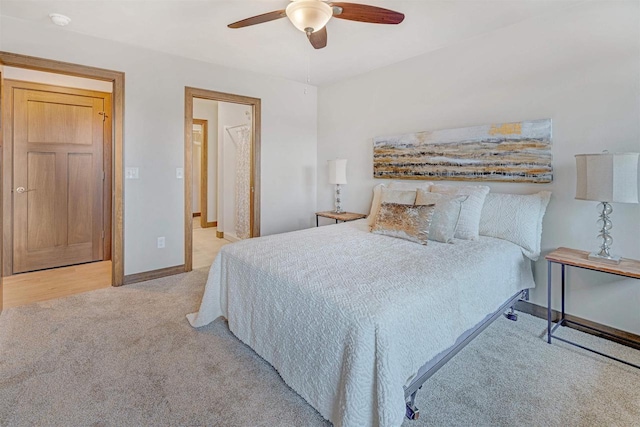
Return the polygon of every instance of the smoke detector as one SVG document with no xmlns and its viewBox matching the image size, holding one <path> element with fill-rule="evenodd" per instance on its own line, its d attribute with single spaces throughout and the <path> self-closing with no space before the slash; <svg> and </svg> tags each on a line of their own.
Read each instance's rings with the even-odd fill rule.
<svg viewBox="0 0 640 427">
<path fill-rule="evenodd" d="M 70 18 L 64 15 L 56 13 L 51 13 L 49 16 L 51 20 L 54 24 L 59 26 L 63 26 L 63 27 L 67 25 L 71 22 Z"/>
</svg>

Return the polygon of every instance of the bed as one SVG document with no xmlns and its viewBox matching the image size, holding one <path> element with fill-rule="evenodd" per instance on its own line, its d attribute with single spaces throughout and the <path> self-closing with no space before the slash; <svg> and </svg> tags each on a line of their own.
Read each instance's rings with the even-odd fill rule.
<svg viewBox="0 0 640 427">
<path fill-rule="evenodd" d="M 224 246 L 211 268 L 199 311 L 186 316 L 193 327 L 201 327 L 221 316 L 225 317 L 232 332 L 275 368 L 286 383 L 335 426 L 400 426 L 411 405 L 415 392 L 434 371 L 528 289 L 534 287 L 530 259 L 524 255 L 521 247 L 506 240 L 482 236 L 476 241 L 457 241 L 453 244 L 430 242 L 425 246 L 400 239 L 370 233 L 366 219 L 346 223 L 248 240 Z"/>
</svg>

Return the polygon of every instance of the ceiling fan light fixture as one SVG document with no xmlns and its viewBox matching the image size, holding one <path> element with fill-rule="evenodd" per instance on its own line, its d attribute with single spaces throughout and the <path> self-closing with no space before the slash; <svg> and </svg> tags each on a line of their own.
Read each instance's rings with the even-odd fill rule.
<svg viewBox="0 0 640 427">
<path fill-rule="evenodd" d="M 328 22 L 333 14 L 333 10 L 329 5 L 322 1 L 318 0 L 294 0 L 286 7 L 286 14 L 295 27 L 301 31 L 307 33 L 313 33 L 323 28 Z"/>
</svg>

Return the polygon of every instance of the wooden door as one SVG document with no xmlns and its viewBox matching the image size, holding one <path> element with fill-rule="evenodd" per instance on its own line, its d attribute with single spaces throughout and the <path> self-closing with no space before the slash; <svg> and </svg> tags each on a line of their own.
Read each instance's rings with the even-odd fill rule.
<svg viewBox="0 0 640 427">
<path fill-rule="evenodd" d="M 101 260 L 103 256 L 103 155 L 105 99 L 62 92 L 43 91 L 14 87 L 12 105 L 13 147 L 13 273 L 44 269 Z"/>
</svg>

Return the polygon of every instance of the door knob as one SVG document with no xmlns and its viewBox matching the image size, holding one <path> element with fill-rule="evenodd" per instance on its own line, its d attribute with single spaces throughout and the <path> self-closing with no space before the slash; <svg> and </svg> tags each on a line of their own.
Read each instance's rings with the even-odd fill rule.
<svg viewBox="0 0 640 427">
<path fill-rule="evenodd" d="M 26 189 L 23 187 L 17 187 L 15 191 L 20 194 L 31 191 L 34 191 L 34 189 Z"/>
</svg>

